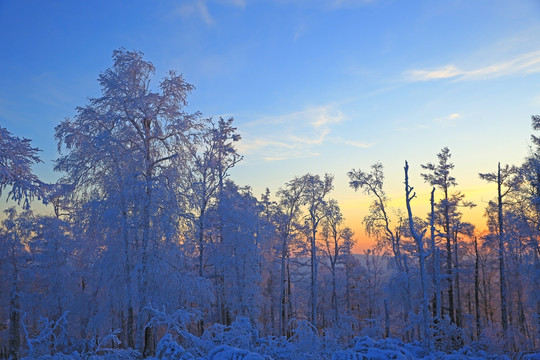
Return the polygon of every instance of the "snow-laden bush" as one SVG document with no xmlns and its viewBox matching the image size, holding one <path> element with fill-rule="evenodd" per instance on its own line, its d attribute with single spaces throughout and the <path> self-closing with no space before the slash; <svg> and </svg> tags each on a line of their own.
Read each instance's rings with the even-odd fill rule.
<svg viewBox="0 0 540 360">
<path fill-rule="evenodd" d="M 33 358 L 63 352 L 68 343 L 67 330 L 67 318 L 68 312 L 66 312 L 56 320 L 51 320 L 42 317 L 39 319 L 35 334 L 31 335 L 24 321 L 26 316 L 24 314 L 21 323 L 23 332 L 26 340 L 26 344 L 28 348 L 27 358 Z"/>
<path fill-rule="evenodd" d="M 249 319 L 245 317 L 238 316 L 233 323 L 229 326 L 219 324 L 215 324 L 207 328 L 204 332 L 201 338 L 204 342 L 205 346 L 208 350 L 220 345 L 227 345 L 246 350 L 251 350 L 258 345 L 259 335 L 258 337 L 258 332 L 252 325 Z"/>
<path fill-rule="evenodd" d="M 257 353 L 264 354 L 274 359 L 292 359 L 295 352 L 295 347 L 284 337 L 280 337 L 269 336 L 259 339 L 259 344 L 257 348 Z"/>
<path fill-rule="evenodd" d="M 232 347 L 226 345 L 222 345 L 215 348 L 209 352 L 208 356 L 208 360 L 271 360 L 271 358 L 246 350 Z"/>
<path fill-rule="evenodd" d="M 292 334 L 293 334 L 289 341 L 294 345 L 294 349 L 298 357 L 302 356 L 306 358 L 314 358 L 313 355 L 319 353 L 321 349 L 321 340 L 318 335 L 317 330 L 309 321 L 305 320 L 294 320 L 291 322 Z"/>
<path fill-rule="evenodd" d="M 435 318 L 432 323 L 433 329 L 433 342 L 435 349 L 448 353 L 460 349 L 464 346 L 466 337 L 464 333 L 462 328 L 453 323 L 447 318 Z"/>
<path fill-rule="evenodd" d="M 150 314 L 151 318 L 147 326 L 151 327 L 164 326 L 165 336 L 170 335 L 174 336 L 180 344 L 182 344 L 191 354 L 195 354 L 197 356 L 202 356 L 206 351 L 206 347 L 203 341 L 199 338 L 191 333 L 187 327 L 200 319 L 200 313 L 192 309 L 178 309 L 172 313 L 168 313 L 164 310 L 166 309 L 160 310 L 150 307 L 146 307 Z M 165 346 L 169 340 L 167 337 L 163 346 Z"/>
<path fill-rule="evenodd" d="M 480 350 L 483 350 L 489 353 L 500 354 L 504 353 L 507 346 L 507 339 L 502 329 L 498 324 L 489 323 L 483 327 L 478 341 L 472 344 L 473 348 Z"/>
<path fill-rule="evenodd" d="M 174 340 L 171 334 L 166 334 L 160 341 L 158 345 L 156 350 L 156 354 L 155 358 L 162 360 L 194 360 L 196 359 L 190 352 L 186 350 Z"/>
</svg>

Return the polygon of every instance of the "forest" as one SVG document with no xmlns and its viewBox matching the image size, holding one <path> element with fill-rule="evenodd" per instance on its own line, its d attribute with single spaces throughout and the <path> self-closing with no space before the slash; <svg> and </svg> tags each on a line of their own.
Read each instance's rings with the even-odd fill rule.
<svg viewBox="0 0 540 360">
<path fill-rule="evenodd" d="M 283 184 L 277 191 L 258 195 L 234 182 L 229 171 L 243 160 L 236 146 L 242 140 L 232 118 L 214 119 L 185 111 L 193 86 L 172 70 L 156 85 L 151 81 L 156 69 L 139 51 L 114 50 L 112 66 L 98 75 L 101 95 L 76 108 L 76 115 L 59 122 L 54 131 L 59 154 L 53 168 L 61 177 L 54 185 L 41 181 L 31 168 L 42 160 L 30 141 L 0 126 L 0 195 L 19 204 L 6 210 L 0 225 L 0 358 L 13 359 L 120 359 L 143 358 L 176 359 L 413 359 L 535 358 L 540 355 L 540 137 L 533 134 L 540 129 L 540 116 L 532 115 L 532 146 L 521 165 L 503 165 L 479 176 L 498 191 L 485 210 L 489 232 L 481 233 L 462 217 L 462 209 L 474 206 L 457 187 L 450 150 L 444 146 L 431 163 L 422 165 L 423 184 L 409 184 L 409 167 L 404 158 L 402 210 L 395 212 L 385 191 L 383 163 L 376 163 L 367 169 L 351 169 L 348 175 L 351 192 L 357 191 L 372 201 L 362 227 L 377 244 L 360 255 L 352 253 L 357 235 L 346 225 L 338 202 L 331 197 L 335 182 L 332 174 L 302 174 Z M 432 188 L 429 214 L 415 212 L 415 186 L 427 184 Z M 31 209 L 35 202 L 45 202 L 54 213 L 47 216 Z"/>
</svg>

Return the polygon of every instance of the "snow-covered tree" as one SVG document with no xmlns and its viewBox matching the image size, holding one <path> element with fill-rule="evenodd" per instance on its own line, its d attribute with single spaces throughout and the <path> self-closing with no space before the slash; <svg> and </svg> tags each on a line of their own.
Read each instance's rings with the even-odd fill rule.
<svg viewBox="0 0 540 360">
<path fill-rule="evenodd" d="M 323 179 L 318 175 L 305 174 L 301 179 L 305 184 L 302 201 L 306 208 L 305 222 L 307 226 L 306 230 L 308 241 L 308 250 L 310 258 L 311 281 L 310 288 L 311 297 L 310 302 L 311 309 L 310 314 L 310 319 L 314 327 L 317 328 L 318 317 L 317 314 L 318 290 L 318 267 L 319 263 L 317 239 L 317 235 L 321 221 L 328 215 L 326 210 L 328 201 L 327 196 L 333 188 L 333 176 L 326 174 Z"/>
<path fill-rule="evenodd" d="M 224 301 L 231 320 L 239 316 L 247 317 L 253 322 L 257 319 L 261 309 L 261 276 L 262 262 L 260 238 L 259 229 L 262 221 L 259 216 L 261 209 L 256 198 L 252 196 L 249 188 L 240 188 L 231 181 L 225 181 L 219 212 L 221 212 L 220 218 L 223 222 L 221 232 L 222 236 L 221 241 L 215 244 L 211 258 L 213 265 L 218 269 L 218 273 L 223 274 L 225 287 L 224 292 L 225 297 Z"/>
<path fill-rule="evenodd" d="M 45 193 L 44 183 L 32 172 L 32 165 L 42 162 L 38 154 L 40 149 L 31 146 L 29 139 L 21 138 L 12 135 L 7 129 L 0 126 L 0 195 L 8 188 L 7 198 L 15 201 L 19 204 L 23 201 L 23 208 L 28 209 L 31 201 L 35 198 L 43 201 Z"/>
<path fill-rule="evenodd" d="M 340 268 L 344 268 L 347 256 L 351 254 L 352 248 L 355 244 L 354 233 L 349 227 L 343 227 L 343 221 L 344 219 L 338 204 L 336 200 L 330 199 L 326 208 L 326 216 L 324 220 L 321 236 L 322 241 L 321 250 L 324 256 L 322 264 L 326 266 L 330 272 L 331 278 L 331 304 L 333 316 L 333 324 L 336 325 L 340 324 L 340 314 L 343 303 L 338 301 L 338 273 Z"/>
<path fill-rule="evenodd" d="M 451 219 L 450 218 L 450 188 L 457 185 L 456 180 L 450 173 L 454 166 L 450 161 L 451 154 L 449 149 L 445 146 L 437 156 L 439 163 L 429 163 L 421 167 L 429 172 L 422 174 L 424 180 L 432 186 L 437 187 L 443 192 L 443 197 L 440 202 L 442 210 L 442 232 L 446 239 L 446 267 L 448 302 L 448 309 L 450 320 L 455 323 L 454 292 L 452 262 L 452 232 L 450 226 Z M 440 304 L 435 304 L 435 308 L 439 308 Z"/>
<path fill-rule="evenodd" d="M 285 187 L 278 190 L 277 194 L 278 198 L 277 207 L 275 211 L 276 227 L 277 235 L 279 239 L 279 244 L 276 250 L 278 258 L 280 262 L 280 277 L 279 320 L 279 336 L 285 335 L 287 327 L 292 315 L 290 265 L 291 251 L 291 247 L 298 238 L 299 232 L 302 226 L 300 222 L 302 201 L 306 183 L 301 180 L 301 178 L 296 177 L 287 183 Z"/>
<path fill-rule="evenodd" d="M 416 244 L 419 262 L 421 287 L 421 292 L 422 324 L 424 340 L 429 350 L 431 347 L 431 333 L 428 303 L 429 303 L 428 296 L 428 292 L 427 277 L 425 269 L 425 259 L 426 257 L 424 243 L 424 238 L 426 230 L 420 231 L 415 224 L 411 206 L 411 202 L 416 196 L 414 189 L 409 183 L 409 173 L 408 175 L 409 166 L 406 161 L 404 169 L 405 173 L 405 197 L 408 216 L 409 228 L 411 234 Z"/>
<path fill-rule="evenodd" d="M 240 135 L 236 133 L 236 128 L 232 126 L 233 118 L 226 119 L 220 118 L 217 124 L 211 119 L 207 123 L 199 141 L 189 144 L 191 169 L 188 173 L 187 189 L 190 208 L 193 213 L 194 236 L 198 258 L 198 268 L 199 276 L 204 277 L 205 247 L 209 241 L 206 233 L 209 227 L 216 224 L 208 224 L 208 210 L 216 205 L 219 200 L 224 180 L 228 175 L 229 169 L 235 166 L 242 159 L 235 149 L 235 142 L 240 141 Z"/>
<path fill-rule="evenodd" d="M 393 224 L 394 220 L 390 213 L 389 199 L 384 190 L 384 180 L 383 165 L 377 162 L 371 166 L 371 172 L 365 172 L 359 169 L 357 170 L 353 169 L 348 174 L 350 180 L 349 184 L 354 190 L 362 189 L 365 194 L 370 196 L 374 199 L 371 205 L 369 214 L 365 216 L 363 221 L 368 235 L 374 236 L 380 247 L 383 248 L 391 254 L 397 273 L 395 280 L 399 285 L 399 303 L 403 310 L 403 323 L 409 324 L 409 315 L 412 308 L 411 301 L 412 297 L 410 279 L 410 271 L 408 257 L 404 250 L 404 217 L 397 211 L 395 215 L 397 224 Z M 406 332 L 406 337 L 409 337 L 409 332 Z"/>
<path fill-rule="evenodd" d="M 499 275 L 500 285 L 501 311 L 501 323 L 504 331 L 506 332 L 508 325 L 507 304 L 506 281 L 507 281 L 504 261 L 505 255 L 504 256 L 505 243 L 504 208 L 504 198 L 512 191 L 516 190 L 519 179 L 517 176 L 517 168 L 506 165 L 502 170 L 499 162 L 497 173 L 481 173 L 480 176 L 483 180 L 490 182 L 495 182 L 497 185 L 497 200 L 496 204 L 497 208 L 497 224 L 498 246 Z"/>
<path fill-rule="evenodd" d="M 185 82 L 182 76 L 171 70 L 155 89 L 151 87 L 151 77 L 155 71 L 153 64 L 143 59 L 142 52 L 121 49 L 113 51 L 113 66 L 100 74 L 99 79 L 103 96 L 90 99 L 87 105 L 78 108 L 75 118 L 65 120 L 55 128 L 59 150 L 66 152 L 57 161 L 55 170 L 64 172 L 61 182 L 71 185 L 73 189 L 72 196 L 84 201 L 94 196 L 97 200 L 116 198 L 112 211 L 117 213 L 120 220 L 118 226 L 123 231 L 125 274 L 129 274 L 135 262 L 130 259 L 137 255 L 139 314 L 138 312 L 136 348 L 142 351 L 148 348 L 149 339 L 144 339 L 144 329 L 147 317 L 142 310 L 150 301 L 149 282 L 149 265 L 159 240 L 174 233 L 174 229 L 159 228 L 164 224 L 175 227 L 178 202 L 173 186 L 176 178 L 186 169 L 187 145 L 201 126 L 199 113 L 189 114 L 184 111 L 187 95 L 194 87 Z M 167 223 L 162 222 L 165 208 L 167 212 Z M 132 225 L 138 230 L 130 232 L 125 230 Z M 130 248 L 136 250 L 136 254 L 129 254 Z"/>
</svg>

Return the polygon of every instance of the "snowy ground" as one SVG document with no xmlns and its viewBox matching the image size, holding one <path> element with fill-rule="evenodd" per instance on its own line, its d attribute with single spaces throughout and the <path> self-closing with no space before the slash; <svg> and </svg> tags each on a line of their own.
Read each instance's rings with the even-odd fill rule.
<svg viewBox="0 0 540 360">
<path fill-rule="evenodd" d="M 480 359 L 503 360 L 527 360 L 540 359 L 540 351 L 533 353 L 519 353 L 510 355 L 498 354 L 489 354 L 478 345 L 465 346 L 458 350 L 448 353 L 433 350 L 429 353 L 421 344 L 415 343 L 409 344 L 393 338 L 376 340 L 366 336 L 354 338 L 346 345 L 342 345 L 335 337 L 318 335 L 308 322 L 299 322 L 291 338 L 260 337 L 247 318 L 238 318 L 231 326 L 216 325 L 209 327 L 201 337 L 197 337 L 190 333 L 180 324 L 174 321 L 168 323 L 166 335 L 162 337 L 157 347 L 155 356 L 146 360 L 288 360 L 384 360 L 388 359 L 403 360 L 423 359 L 428 360 L 465 360 Z M 114 360 L 142 359 L 140 354 L 133 350 L 107 348 L 113 339 L 117 341 L 113 332 L 109 337 L 103 339 L 91 350 L 81 353 L 77 351 L 51 351 L 51 346 L 37 347 L 24 359 L 101 360 L 109 359 Z"/>
</svg>

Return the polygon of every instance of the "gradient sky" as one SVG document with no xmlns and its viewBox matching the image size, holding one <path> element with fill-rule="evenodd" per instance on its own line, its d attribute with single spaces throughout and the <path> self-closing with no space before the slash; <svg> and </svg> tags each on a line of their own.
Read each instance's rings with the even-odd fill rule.
<svg viewBox="0 0 540 360">
<path fill-rule="evenodd" d="M 423 216 L 427 210 L 426 194 L 431 190 L 420 178 L 420 164 L 436 161 L 436 155 L 445 145 L 450 148 L 459 190 L 478 203 L 477 209 L 465 213 L 465 219 L 484 227 L 482 215 L 486 202 L 495 195 L 495 187 L 482 183 L 477 173 L 495 171 L 498 162 L 518 165 L 528 153 L 531 114 L 540 114 L 540 1 L 507 1 L 265 0 L 105 1 L 0 1 L 0 124 L 16 135 L 33 139 L 33 145 L 42 149 L 43 164 L 36 166 L 36 173 L 46 181 L 55 181 L 59 176 L 51 171 L 57 154 L 53 128 L 65 117 L 75 115 L 74 107 L 86 104 L 88 97 L 100 96 L 97 75 L 112 65 L 112 50 L 123 47 L 142 51 L 157 68 L 155 84 L 169 68 L 177 70 L 197 88 L 189 98 L 189 110 L 199 110 L 206 116 L 233 116 L 243 138 L 239 148 L 245 159 L 231 174 L 239 185 L 251 185 L 257 196 L 268 186 L 273 192 L 296 175 L 330 172 L 336 176 L 333 197 L 339 200 L 348 223 L 356 232 L 364 248 L 369 244 L 360 225 L 370 200 L 349 188 L 346 172 L 354 168 L 366 169 L 377 160 L 385 165 L 386 189 L 397 207 L 403 207 L 403 164 L 409 160 L 413 184 L 421 196 L 416 201 L 417 215 Z M 2 201 L 0 209 L 10 205 Z"/>
</svg>

